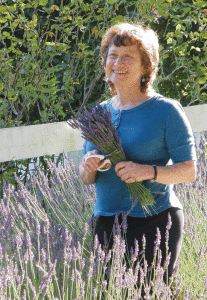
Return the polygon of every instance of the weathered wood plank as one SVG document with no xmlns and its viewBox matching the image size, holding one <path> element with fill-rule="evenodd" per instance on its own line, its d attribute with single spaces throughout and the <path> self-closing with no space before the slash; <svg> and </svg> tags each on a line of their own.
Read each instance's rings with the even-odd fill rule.
<svg viewBox="0 0 207 300">
<path fill-rule="evenodd" d="M 83 141 L 80 131 L 74 130 L 65 122 L 58 122 L 56 123 L 51 123 L 40 125 L 35 125 L 11 128 L 0 129 L 0 162 L 41 156 L 44 155 L 50 155 L 65 152 L 77 151 L 82 149 Z M 207 104 L 206 104 L 196 106 L 186 107 L 184 109 L 194 132 L 198 132 L 207 130 Z"/>
</svg>

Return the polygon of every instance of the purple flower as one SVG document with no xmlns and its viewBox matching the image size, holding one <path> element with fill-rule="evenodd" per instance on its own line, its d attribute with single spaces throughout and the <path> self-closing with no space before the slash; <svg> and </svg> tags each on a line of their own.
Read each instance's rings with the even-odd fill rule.
<svg viewBox="0 0 207 300">
<path fill-rule="evenodd" d="M 41 250 L 42 264 L 43 262 L 43 266 L 46 262 L 47 257 L 46 252 L 44 248 L 42 248 Z"/>
<path fill-rule="evenodd" d="M 94 299 L 97 297 L 97 292 L 96 288 L 93 288 L 93 290 L 92 294 Z"/>
<path fill-rule="evenodd" d="M 127 214 L 123 213 L 122 216 L 122 225 L 123 233 L 127 233 L 128 224 L 127 223 Z"/>
<path fill-rule="evenodd" d="M 27 264 L 29 260 L 29 253 L 27 249 L 23 257 L 24 259 L 25 264 L 27 265 Z"/>
<path fill-rule="evenodd" d="M 72 271 L 72 272 L 70 280 L 73 282 L 75 279 L 75 273 L 73 268 Z"/>
<path fill-rule="evenodd" d="M 98 247 L 99 243 L 98 237 L 99 236 L 95 235 L 94 242 L 94 249 L 95 251 Z"/>
<path fill-rule="evenodd" d="M 90 266 L 89 269 L 87 277 L 88 281 L 90 281 L 92 277 L 93 273 L 93 266 Z"/>
<path fill-rule="evenodd" d="M 82 112 L 78 112 L 75 119 L 69 120 L 68 123 L 72 128 L 81 130 L 83 138 L 91 143 L 100 151 L 105 155 L 110 154 L 114 152 L 110 159 L 113 164 L 116 164 L 121 161 L 127 161 L 121 144 L 121 141 L 115 128 L 112 121 L 112 116 L 110 110 L 109 111 L 105 105 L 100 105 L 100 104 L 95 107 L 88 107 Z M 138 199 L 144 210 L 150 213 L 148 206 L 153 207 L 154 199 L 152 195 L 148 189 L 140 182 L 133 182 L 135 183 L 126 184 L 132 199 Z"/>
<path fill-rule="evenodd" d="M 107 285 L 107 281 L 105 279 L 102 283 L 102 291 L 104 291 L 106 289 Z"/>
<path fill-rule="evenodd" d="M 139 249 L 138 240 L 135 239 L 134 244 L 135 242 L 135 247 L 134 252 L 132 247 L 131 251 L 131 261 L 134 262 L 136 261 L 138 257 Z"/>
<path fill-rule="evenodd" d="M 37 236 L 41 235 L 40 234 L 40 224 L 38 220 L 36 218 L 35 223 L 36 221 L 36 227 L 35 228 Z"/>
<path fill-rule="evenodd" d="M 20 249 L 23 243 L 23 242 L 20 235 L 18 234 L 15 238 L 15 245 L 17 249 Z"/>
<path fill-rule="evenodd" d="M 172 225 L 171 216 L 169 212 L 168 215 L 168 221 L 166 227 L 167 230 L 171 230 L 170 229 Z"/>
<path fill-rule="evenodd" d="M 105 261 L 106 263 L 110 261 L 112 252 L 111 249 L 110 249 L 106 256 Z"/>
<path fill-rule="evenodd" d="M 24 289 L 22 293 L 22 300 L 27 300 L 26 294 L 26 290 Z"/>
<path fill-rule="evenodd" d="M 33 284 L 32 283 L 31 279 L 27 277 L 27 282 L 32 292 L 31 295 L 32 293 L 32 299 L 35 299 L 36 297 L 36 290 Z"/>
<path fill-rule="evenodd" d="M 157 251 L 159 248 L 161 241 L 161 236 L 159 228 L 157 227 L 156 239 L 154 243 L 154 253 L 157 252 Z"/>
<path fill-rule="evenodd" d="M 39 287 L 39 293 L 40 291 L 43 295 L 44 297 L 47 293 L 48 295 L 49 285 L 52 279 L 52 276 L 55 276 L 56 272 L 56 266 L 57 260 L 55 260 L 54 264 L 50 264 L 50 268 L 49 272 L 46 272 L 41 266 L 37 265 L 36 265 L 40 270 L 41 271 L 43 272 L 43 275 L 40 286 Z"/>
<path fill-rule="evenodd" d="M 144 251 L 146 248 L 146 238 L 144 234 L 143 233 L 142 242 L 142 247 Z"/>
<path fill-rule="evenodd" d="M 50 225 L 49 220 L 50 219 L 46 218 L 45 223 L 45 233 L 48 234 L 49 232 L 49 227 Z"/>
<path fill-rule="evenodd" d="M 118 216 L 119 218 L 119 214 L 116 214 L 115 217 L 115 223 L 114 221 L 115 225 L 115 234 L 116 234 L 120 235 L 121 233 L 121 227 L 119 223 Z"/>
<path fill-rule="evenodd" d="M 143 269 L 145 278 L 146 277 L 148 270 L 148 263 L 146 259 L 144 259 L 144 266 Z"/>
<path fill-rule="evenodd" d="M 23 284 L 25 275 L 25 271 L 23 271 L 22 274 L 17 276 L 17 290 L 20 289 Z"/>
<path fill-rule="evenodd" d="M 121 146 L 121 143 L 116 130 L 111 120 L 111 111 L 107 110 L 106 106 L 97 105 L 97 106 L 93 108 L 88 107 L 82 113 L 78 112 L 76 118 L 67 122 L 72 128 L 81 129 L 83 138 L 90 142 L 102 152 L 106 154 L 112 153 L 115 150 L 119 148 L 122 160 L 125 160 L 124 152 Z M 114 158 L 116 160 L 112 155 L 112 163 Z"/>
<path fill-rule="evenodd" d="M 101 245 L 100 243 L 97 249 L 97 261 L 99 261 L 103 263 L 105 257 L 105 253 L 102 249 Z"/>
<path fill-rule="evenodd" d="M 171 257 L 171 251 L 167 256 L 164 263 L 164 269 L 167 269 L 169 265 Z"/>
</svg>

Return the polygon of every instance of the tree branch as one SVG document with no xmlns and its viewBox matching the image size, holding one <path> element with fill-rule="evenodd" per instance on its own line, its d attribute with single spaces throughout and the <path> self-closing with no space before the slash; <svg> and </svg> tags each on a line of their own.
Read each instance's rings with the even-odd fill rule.
<svg viewBox="0 0 207 300">
<path fill-rule="evenodd" d="M 82 104 L 81 103 L 81 107 L 79 109 L 80 113 L 82 111 L 86 103 L 94 88 L 95 84 L 100 78 L 103 72 L 103 68 L 102 67 L 97 76 L 92 82 L 89 88 L 88 92 L 85 97 Z"/>
</svg>

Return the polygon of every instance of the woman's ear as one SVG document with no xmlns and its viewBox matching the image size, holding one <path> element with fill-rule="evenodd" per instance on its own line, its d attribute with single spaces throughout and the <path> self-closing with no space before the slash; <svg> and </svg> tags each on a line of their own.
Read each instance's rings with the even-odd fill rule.
<svg viewBox="0 0 207 300">
<path fill-rule="evenodd" d="M 106 65 L 104 64 L 102 64 L 104 72 L 106 72 Z"/>
</svg>

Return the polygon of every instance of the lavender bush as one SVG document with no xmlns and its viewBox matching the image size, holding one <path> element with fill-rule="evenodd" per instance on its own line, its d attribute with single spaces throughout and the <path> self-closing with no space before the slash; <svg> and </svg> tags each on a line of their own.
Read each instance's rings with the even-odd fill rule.
<svg viewBox="0 0 207 300">
<path fill-rule="evenodd" d="M 185 183 L 177 185 L 175 189 L 178 196 L 181 200 L 184 208 L 185 220 L 184 242 L 183 244 L 179 262 L 180 274 L 180 280 L 182 280 L 182 286 L 186 286 L 185 294 L 186 299 L 207 299 L 207 150 L 207 131 L 201 135 L 200 145 L 197 150 L 198 161 L 197 168 L 197 179 L 192 183 Z"/>
<path fill-rule="evenodd" d="M 158 230 L 154 251 L 155 272 L 151 276 L 150 280 L 146 280 L 150 270 L 142 252 L 142 260 L 137 260 L 140 245 L 136 244 L 126 262 L 126 246 L 120 228 L 117 224 L 114 236 L 114 246 L 112 250 L 106 253 L 101 248 L 96 237 L 92 248 L 91 226 L 90 221 L 95 198 L 94 186 L 83 186 L 72 162 L 68 162 L 64 169 L 57 169 L 50 161 L 50 168 L 52 175 L 50 180 L 38 169 L 38 176 L 33 177 L 29 185 L 25 187 L 16 177 L 19 187 L 18 191 L 14 191 L 11 185 L 5 186 L 4 197 L 0 202 L 0 299 L 23 299 L 27 300 L 34 299 L 68 300 L 79 299 L 89 300 L 98 299 L 186 299 L 207 299 L 207 278 L 206 274 L 207 266 L 207 241 L 206 237 L 207 229 L 207 204 L 206 193 L 207 169 L 205 153 L 205 135 L 199 147 L 203 147 L 199 160 L 197 180 L 191 184 L 183 184 L 176 186 L 176 192 L 183 203 L 185 215 L 185 231 L 183 244 L 177 269 L 168 286 L 163 283 L 162 278 L 163 273 L 167 267 L 170 257 L 170 252 L 163 267 L 160 265 L 161 255 L 159 248 L 160 235 Z M 136 286 L 138 277 L 140 285 Z M 146 241 L 143 237 L 143 247 Z"/>
</svg>

